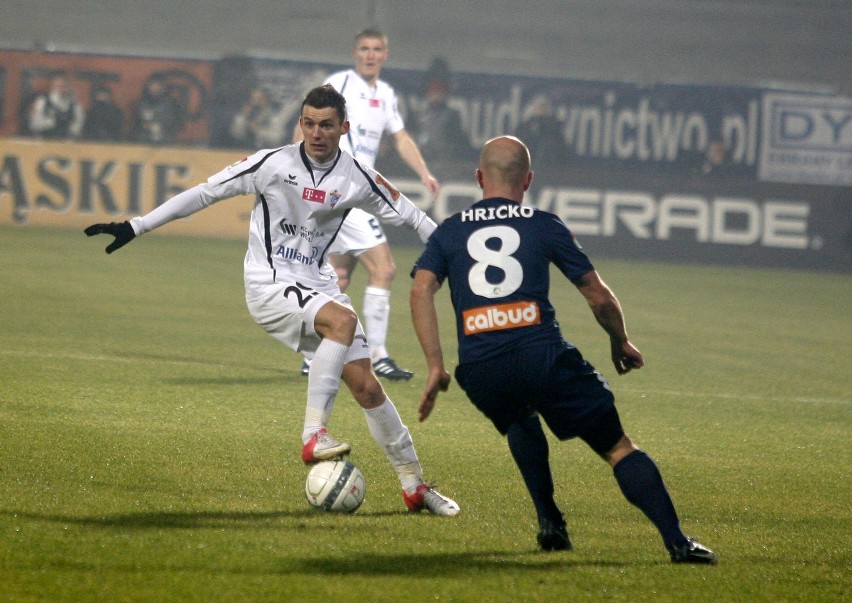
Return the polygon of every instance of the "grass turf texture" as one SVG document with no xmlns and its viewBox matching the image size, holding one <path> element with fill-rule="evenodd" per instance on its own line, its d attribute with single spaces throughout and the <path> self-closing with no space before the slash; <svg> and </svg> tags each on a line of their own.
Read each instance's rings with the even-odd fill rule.
<svg viewBox="0 0 852 603">
<path fill-rule="evenodd" d="M 303 491 L 306 472 L 299 455 L 306 382 L 298 373 L 301 359 L 254 326 L 245 308 L 241 278 L 244 243 L 149 235 L 108 257 L 102 252 L 110 237 L 86 238 L 81 232 L 2 226 L 0 234 L 0 597 L 4 601 L 551 601 L 576 599 L 626 601 L 838 601 L 850 598 L 850 389 L 850 276 L 599 260 L 598 267 L 622 301 L 633 340 L 646 356 L 646 368 L 618 378 L 608 360 L 608 342 L 578 293 L 560 277 L 554 278 L 553 295 L 564 332 L 610 380 L 628 433 L 659 462 L 686 531 L 721 554 L 718 567 L 672 566 L 652 525 L 622 498 L 608 467 L 580 442 L 550 443 L 559 503 L 566 513 L 575 551 L 547 554 L 536 551 L 534 512 L 503 440 L 452 385 L 427 423 L 416 423 L 416 407 L 425 370 L 408 316 L 407 273 L 417 250 L 395 249 L 399 275 L 395 284 L 390 349 L 401 365 L 417 371 L 409 383 L 385 384 L 411 431 L 427 475 L 464 508 L 456 519 L 406 514 L 394 472 L 369 435 L 362 413 L 346 391 L 340 394 L 329 430 L 353 443 L 353 459 L 367 476 L 367 500 L 354 516 L 326 514 L 308 508 Z M 445 290 L 438 298 L 448 363 L 455 364 L 454 326 Z M 364 272 L 360 268 L 350 293 L 360 309 Z"/>
</svg>

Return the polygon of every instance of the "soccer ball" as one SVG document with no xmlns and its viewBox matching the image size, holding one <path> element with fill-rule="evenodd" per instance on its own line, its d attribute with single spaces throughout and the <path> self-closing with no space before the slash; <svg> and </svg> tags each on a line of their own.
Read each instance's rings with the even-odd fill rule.
<svg viewBox="0 0 852 603">
<path fill-rule="evenodd" d="M 328 511 L 353 513 L 362 504 L 366 491 L 366 482 L 363 474 L 352 462 L 344 460 L 322 461 L 313 466 L 308 474 L 305 486 L 305 491 L 308 502 L 315 508 Z"/>
</svg>

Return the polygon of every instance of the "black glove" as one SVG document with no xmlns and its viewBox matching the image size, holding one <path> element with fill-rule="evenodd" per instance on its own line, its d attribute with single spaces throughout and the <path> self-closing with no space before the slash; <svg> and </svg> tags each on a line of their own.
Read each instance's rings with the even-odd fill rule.
<svg viewBox="0 0 852 603">
<path fill-rule="evenodd" d="M 84 231 L 86 235 L 91 236 L 99 234 L 109 234 L 114 236 L 115 240 L 105 248 L 106 253 L 109 254 L 130 242 L 136 235 L 129 221 L 119 223 L 117 222 L 95 224 L 88 227 Z"/>
</svg>

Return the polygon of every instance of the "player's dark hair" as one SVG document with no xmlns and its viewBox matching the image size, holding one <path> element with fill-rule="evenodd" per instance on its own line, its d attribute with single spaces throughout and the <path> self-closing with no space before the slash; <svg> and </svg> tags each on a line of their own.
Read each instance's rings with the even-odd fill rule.
<svg viewBox="0 0 852 603">
<path fill-rule="evenodd" d="M 346 118 L 346 102 L 345 97 L 335 90 L 331 84 L 327 84 L 311 89 L 306 96 L 301 106 L 301 112 L 306 105 L 316 109 L 330 108 L 334 108 L 342 124 Z"/>
</svg>

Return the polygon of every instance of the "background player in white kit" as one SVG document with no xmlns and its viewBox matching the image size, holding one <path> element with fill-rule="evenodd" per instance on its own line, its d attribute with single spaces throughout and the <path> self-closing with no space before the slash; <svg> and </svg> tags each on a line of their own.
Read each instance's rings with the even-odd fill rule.
<svg viewBox="0 0 852 603">
<path fill-rule="evenodd" d="M 358 165 L 350 155 L 339 150 L 339 139 L 350 129 L 345 117 L 345 99 L 328 84 L 311 90 L 303 102 L 300 117 L 305 143 L 260 151 L 228 167 L 202 183 L 179 194 L 146 215 L 122 223 L 96 224 L 85 229 L 86 235 L 109 234 L 116 238 L 106 249 L 109 254 L 140 235 L 227 198 L 250 194 L 256 197 L 250 219 L 249 242 L 244 264 L 246 299 L 250 314 L 265 331 L 295 351 L 314 353 L 308 377 L 306 410 L 302 438 L 302 459 L 307 464 L 347 454 L 352 446 L 332 438 L 325 429 L 342 379 L 364 411 L 370 432 L 398 472 L 406 506 L 414 512 L 425 508 L 437 515 L 457 515 L 460 507 L 425 484 L 411 435 L 372 369 L 363 329 L 348 297 L 340 291 L 332 268 L 325 257 L 347 213 L 354 207 L 362 207 L 391 224 L 412 227 L 425 243 L 436 224 L 374 170 Z"/>
<path fill-rule="evenodd" d="M 350 131 L 341 138 L 341 148 L 351 154 L 363 165 L 374 167 L 382 136 L 386 133 L 392 136 L 397 152 L 418 176 L 433 198 L 437 197 L 441 187 L 430 172 L 416 143 L 404 127 L 404 123 L 398 111 L 396 94 L 388 84 L 379 78 L 382 66 L 388 56 L 387 36 L 375 29 L 365 29 L 356 36 L 353 50 L 354 68 L 332 74 L 323 83 L 329 83 L 345 97 L 347 102 L 347 118 L 351 125 Z M 329 258 L 337 273 L 341 291 L 345 291 L 358 261 L 369 271 L 369 281 L 365 290 L 362 314 L 374 369 L 380 376 L 393 380 L 407 380 L 414 376 L 412 372 L 399 367 L 389 355 L 386 346 L 390 308 L 390 290 L 396 269 L 390 249 L 380 223 L 372 216 L 356 208 L 348 216 L 332 249 Z M 296 142 L 302 139 L 301 129 L 297 127 L 293 137 Z M 302 373 L 307 374 L 308 364 L 304 363 Z"/>
</svg>

